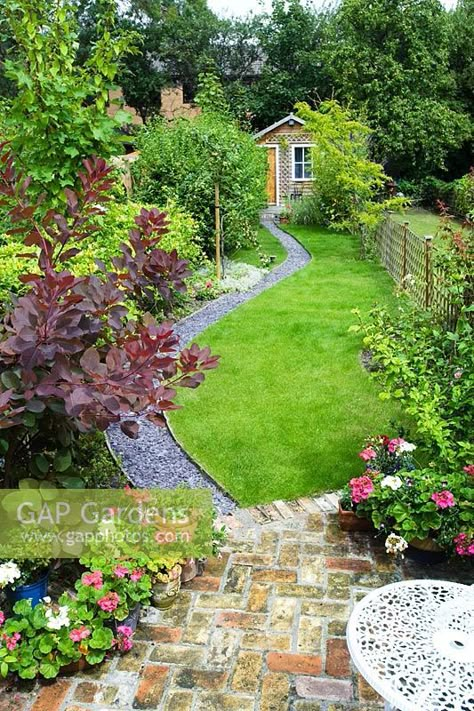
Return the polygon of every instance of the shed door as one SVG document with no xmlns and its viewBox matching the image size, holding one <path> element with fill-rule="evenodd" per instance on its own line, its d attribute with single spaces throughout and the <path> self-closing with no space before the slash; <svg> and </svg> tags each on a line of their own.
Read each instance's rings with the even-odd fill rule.
<svg viewBox="0 0 474 711">
<path fill-rule="evenodd" d="M 277 152 L 276 147 L 268 147 L 267 150 L 268 162 L 267 183 L 266 187 L 268 199 L 268 203 L 271 205 L 275 205 L 277 202 L 277 191 L 276 176 L 277 172 L 276 165 L 276 158 Z"/>
</svg>

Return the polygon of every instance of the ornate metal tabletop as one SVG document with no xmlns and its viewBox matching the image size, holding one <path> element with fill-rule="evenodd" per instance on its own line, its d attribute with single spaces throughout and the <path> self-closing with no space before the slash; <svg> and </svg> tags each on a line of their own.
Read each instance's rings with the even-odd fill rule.
<svg viewBox="0 0 474 711">
<path fill-rule="evenodd" d="M 355 608 L 350 618 L 347 631 L 347 642 L 354 664 L 367 681 L 386 701 L 386 709 L 398 709 L 402 711 L 474 711 L 474 587 L 445 581 L 425 580 L 414 580 L 387 585 L 368 594 Z"/>
</svg>

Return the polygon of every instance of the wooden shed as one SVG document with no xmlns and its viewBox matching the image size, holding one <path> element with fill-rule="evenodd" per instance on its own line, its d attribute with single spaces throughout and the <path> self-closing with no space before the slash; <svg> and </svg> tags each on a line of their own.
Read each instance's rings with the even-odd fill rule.
<svg viewBox="0 0 474 711">
<path fill-rule="evenodd" d="M 267 151 L 268 159 L 267 192 L 269 205 L 280 206 L 291 200 L 297 199 L 311 190 L 312 183 L 311 136 L 304 132 L 304 121 L 291 113 L 286 117 L 257 133 L 253 138 Z"/>
</svg>

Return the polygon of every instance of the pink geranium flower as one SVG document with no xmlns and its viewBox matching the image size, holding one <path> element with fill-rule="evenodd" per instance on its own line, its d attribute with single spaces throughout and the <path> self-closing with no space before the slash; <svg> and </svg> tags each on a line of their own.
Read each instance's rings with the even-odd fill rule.
<svg viewBox="0 0 474 711">
<path fill-rule="evenodd" d="M 3 638 L 5 641 L 6 646 L 9 651 L 13 651 L 16 647 L 21 638 L 21 635 L 17 632 L 16 632 L 11 636 L 9 636 L 5 634 L 4 633 Z"/>
<path fill-rule="evenodd" d="M 5 621 L 5 615 L 1 610 L 0 613 L 0 627 Z"/>
<path fill-rule="evenodd" d="M 128 652 L 133 646 L 132 635 L 133 637 L 133 630 L 130 626 L 124 625 L 119 625 L 117 629 L 118 636 L 115 642 L 119 651 Z"/>
<path fill-rule="evenodd" d="M 121 565 L 117 565 L 114 569 L 114 575 L 119 578 L 123 578 L 127 575 L 129 571 L 126 567 Z"/>
<path fill-rule="evenodd" d="M 101 589 L 103 585 L 102 571 L 92 571 L 94 572 L 84 574 L 82 577 L 82 581 L 84 585 L 93 587 L 96 589 Z"/>
<path fill-rule="evenodd" d="M 137 569 L 130 574 L 130 577 L 131 581 L 136 582 L 142 578 L 143 576 L 143 572 Z"/>
<path fill-rule="evenodd" d="M 463 471 L 464 471 L 471 476 L 474 476 L 474 464 L 472 464 L 464 467 L 463 466 Z"/>
<path fill-rule="evenodd" d="M 130 626 L 124 625 L 119 625 L 117 628 L 117 632 L 127 637 L 129 637 L 133 635 L 133 630 Z"/>
<path fill-rule="evenodd" d="M 110 612 L 114 611 L 118 607 L 120 600 L 119 595 L 115 592 L 109 592 L 103 597 L 98 600 L 97 603 L 100 608 L 105 611 Z"/>
<path fill-rule="evenodd" d="M 361 477 L 350 479 L 349 485 L 351 489 L 351 498 L 354 503 L 359 503 L 362 501 L 367 499 L 374 490 L 374 485 L 372 479 L 368 476 L 361 476 Z"/>
<path fill-rule="evenodd" d="M 79 627 L 81 628 L 73 629 L 69 634 L 69 638 L 74 642 L 79 642 L 89 637 L 91 633 L 89 629 L 84 626 Z"/>
<path fill-rule="evenodd" d="M 372 459 L 376 458 L 377 455 L 375 451 L 372 447 L 367 447 L 367 448 L 363 450 L 359 453 L 359 457 L 366 461 L 366 462 L 371 460 Z"/>
<path fill-rule="evenodd" d="M 449 490 L 444 490 L 440 492 L 436 492 L 432 494 L 431 499 L 436 503 L 439 508 L 443 509 L 451 507 L 456 505 L 456 503 L 453 495 Z"/>
<path fill-rule="evenodd" d="M 455 548 L 458 555 L 463 556 L 474 556 L 474 540 L 469 540 L 466 533 L 459 533 L 453 540 L 455 544 Z"/>
<path fill-rule="evenodd" d="M 396 452 L 400 445 L 404 443 L 405 440 L 402 438 L 393 438 L 395 439 L 391 439 L 388 443 L 388 450 L 391 454 L 392 453 Z"/>
</svg>

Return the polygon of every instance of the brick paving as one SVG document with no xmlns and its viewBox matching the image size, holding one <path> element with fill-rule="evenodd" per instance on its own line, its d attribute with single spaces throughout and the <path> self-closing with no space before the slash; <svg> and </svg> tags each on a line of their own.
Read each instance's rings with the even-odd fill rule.
<svg viewBox="0 0 474 711">
<path fill-rule="evenodd" d="M 462 580 L 463 570 L 455 566 L 421 567 L 408 560 L 397 563 L 387 557 L 382 547 L 366 533 L 347 534 L 339 530 L 335 513 L 303 513 L 260 524 L 247 512 L 240 512 L 231 519 L 233 525 L 229 550 L 218 560 L 209 561 L 204 575 L 184 586 L 175 606 L 170 611 L 144 610 L 132 652 L 72 678 L 63 678 L 50 684 L 4 687 L 0 694 L 0 711 L 104 711 L 142 709 L 184 711 L 372 711 L 382 708 L 381 700 L 352 668 L 345 641 L 345 627 L 353 605 L 372 589 L 406 578 L 429 577 Z"/>
</svg>

